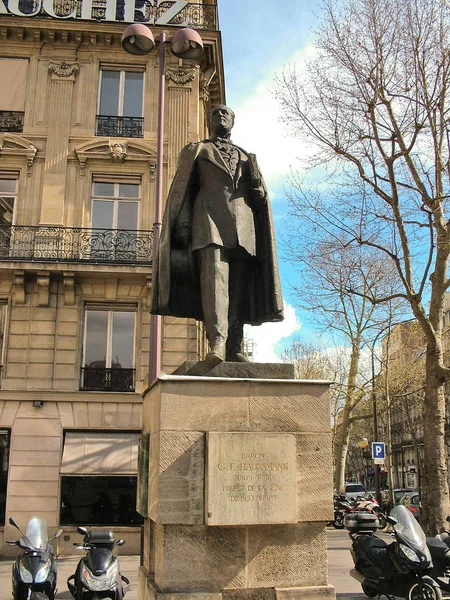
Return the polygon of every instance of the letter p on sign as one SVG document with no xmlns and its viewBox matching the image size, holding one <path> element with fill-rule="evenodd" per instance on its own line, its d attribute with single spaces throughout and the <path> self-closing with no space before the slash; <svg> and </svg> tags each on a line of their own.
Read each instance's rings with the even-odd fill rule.
<svg viewBox="0 0 450 600">
<path fill-rule="evenodd" d="M 372 445 L 372 458 L 375 459 L 385 459 L 385 443 L 383 442 L 373 442 Z"/>
</svg>

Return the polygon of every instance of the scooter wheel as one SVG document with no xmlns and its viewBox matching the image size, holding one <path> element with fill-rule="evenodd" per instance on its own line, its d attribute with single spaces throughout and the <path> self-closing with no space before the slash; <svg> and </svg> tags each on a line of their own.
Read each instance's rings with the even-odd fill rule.
<svg viewBox="0 0 450 600">
<path fill-rule="evenodd" d="M 373 587 L 365 582 L 364 582 L 360 585 L 362 585 L 362 590 L 364 594 L 370 598 L 372 598 L 378 596 L 378 591 Z"/>
<path fill-rule="evenodd" d="M 431 578 L 427 577 L 423 577 L 421 581 L 416 583 L 411 586 L 408 592 L 407 600 L 442 600 L 442 593 L 439 587 L 436 586 Z"/>
</svg>

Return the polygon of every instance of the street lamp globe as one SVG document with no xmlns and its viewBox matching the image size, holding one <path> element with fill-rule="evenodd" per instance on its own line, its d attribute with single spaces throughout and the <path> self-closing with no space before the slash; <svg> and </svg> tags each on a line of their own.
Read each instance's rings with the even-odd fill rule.
<svg viewBox="0 0 450 600">
<path fill-rule="evenodd" d="M 358 447 L 363 450 L 368 447 L 369 443 L 368 439 L 364 437 L 361 437 L 357 442 Z"/>
<path fill-rule="evenodd" d="M 173 54 L 178 57 L 188 59 L 197 59 L 203 54 L 203 43 L 201 38 L 197 31 L 189 28 L 183 28 L 176 32 L 172 39 L 171 48 Z"/>
<path fill-rule="evenodd" d="M 141 23 L 135 23 L 126 28 L 122 36 L 121 43 L 123 49 L 128 53 L 135 55 L 145 55 L 152 51 L 155 45 L 154 37 L 151 30 L 145 25 Z"/>
</svg>

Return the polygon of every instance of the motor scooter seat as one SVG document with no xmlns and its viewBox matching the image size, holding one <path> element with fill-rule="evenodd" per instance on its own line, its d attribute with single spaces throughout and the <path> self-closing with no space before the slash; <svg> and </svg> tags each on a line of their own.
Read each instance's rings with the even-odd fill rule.
<svg viewBox="0 0 450 600">
<path fill-rule="evenodd" d="M 389 572 L 392 568 L 392 564 L 388 556 L 387 550 L 388 544 L 383 540 L 374 536 L 360 536 L 358 539 L 358 544 L 362 550 L 370 560 L 372 562 L 382 571 L 388 570 Z"/>
</svg>

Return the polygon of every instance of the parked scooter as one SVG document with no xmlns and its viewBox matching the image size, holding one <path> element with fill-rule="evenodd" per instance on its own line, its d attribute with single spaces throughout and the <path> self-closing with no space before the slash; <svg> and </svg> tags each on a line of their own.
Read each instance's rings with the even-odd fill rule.
<svg viewBox="0 0 450 600">
<path fill-rule="evenodd" d="M 344 529 L 344 519 L 346 515 L 354 510 L 353 504 L 348 500 L 344 494 L 339 495 L 334 495 L 334 520 L 330 524 L 336 529 Z"/>
<path fill-rule="evenodd" d="M 351 551 L 355 566 L 349 574 L 360 582 L 365 595 L 372 597 L 380 595 L 395 596 L 411 600 L 442 600 L 441 590 L 430 576 L 432 568 L 432 561 L 425 534 L 408 509 L 401 505 L 394 508 L 386 521 L 392 525 L 394 540 L 389 544 L 374 534 L 379 524 L 375 515 L 368 513 L 352 513 L 345 518 L 345 525 L 352 541 Z"/>
<path fill-rule="evenodd" d="M 365 511 L 374 513 L 377 517 L 379 522 L 379 528 L 383 530 L 386 526 L 386 517 L 381 508 L 378 502 L 374 496 L 369 492 L 362 497 L 357 499 L 355 509 L 358 511 Z"/>
<path fill-rule="evenodd" d="M 75 600 L 97 600 L 107 598 L 114 600 L 122 600 L 129 588 L 130 581 L 120 573 L 119 562 L 112 552 L 115 547 L 125 545 L 124 539 L 116 540 L 114 534 L 111 530 L 103 530 L 89 531 L 85 528 L 78 526 L 77 531 L 84 536 L 82 545 L 74 544 L 79 549 L 87 552 L 86 556 L 79 561 L 75 574 L 68 578 L 67 582 L 69 590 Z"/>
<path fill-rule="evenodd" d="M 430 574 L 433 579 L 446 594 L 446 596 L 450 594 L 450 534 L 448 531 L 444 531 L 435 537 L 427 537 L 427 542 L 433 561 L 433 568 L 431 574 Z M 447 517 L 447 522 L 450 522 L 450 516 Z"/>
<path fill-rule="evenodd" d="M 8 522 L 20 532 L 22 537 L 15 541 L 6 541 L 10 545 L 18 546 L 24 551 L 16 560 L 12 568 L 12 594 L 15 600 L 54 600 L 56 594 L 57 572 L 56 559 L 49 541 L 46 520 L 40 517 L 34 516 L 29 520 L 25 534 L 11 517 Z M 60 529 L 52 539 L 59 537 L 64 530 Z"/>
</svg>

